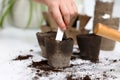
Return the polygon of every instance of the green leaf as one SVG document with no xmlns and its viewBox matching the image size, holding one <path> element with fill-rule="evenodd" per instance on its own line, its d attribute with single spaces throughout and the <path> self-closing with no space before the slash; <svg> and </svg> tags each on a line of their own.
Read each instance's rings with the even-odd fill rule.
<svg viewBox="0 0 120 80">
<path fill-rule="evenodd" d="M 3 23 L 5 19 L 6 15 L 7 16 L 11 9 L 14 4 L 15 0 L 9 0 L 8 7 L 7 8 L 1 17 L 0 22 L 0 27 L 3 27 Z M 3 7 L 5 7 L 4 5 Z"/>
<path fill-rule="evenodd" d="M 32 14 L 33 6 L 33 0 L 29 0 L 30 7 L 30 11 L 29 18 L 27 23 L 26 28 L 28 28 L 32 20 L 32 16 L 33 12 Z"/>
</svg>

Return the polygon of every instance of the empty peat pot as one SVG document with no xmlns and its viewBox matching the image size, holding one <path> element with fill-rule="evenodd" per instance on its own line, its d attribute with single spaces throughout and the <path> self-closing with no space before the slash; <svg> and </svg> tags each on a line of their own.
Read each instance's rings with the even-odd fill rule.
<svg viewBox="0 0 120 80">
<path fill-rule="evenodd" d="M 70 61 L 72 53 L 73 47 L 73 42 L 74 44 L 73 39 L 70 38 L 64 39 L 63 40 L 58 42 L 58 40 L 57 42 L 54 38 L 50 38 L 46 37 L 45 39 L 46 51 L 48 60 L 48 64 L 53 67 L 56 68 L 61 68 L 69 66 Z"/>
<path fill-rule="evenodd" d="M 80 51 L 80 58 L 84 60 L 90 60 L 92 62 L 97 62 L 99 59 L 99 53 L 100 49 L 101 37 L 93 34 L 80 34 L 82 35 L 77 35 L 77 41 Z"/>
<path fill-rule="evenodd" d="M 45 46 L 45 39 L 46 37 L 50 37 L 55 38 L 56 36 L 56 32 L 49 31 L 51 32 L 40 33 L 42 32 L 37 32 L 36 34 L 38 42 L 42 52 L 42 56 L 45 58 L 47 58 L 47 56 Z"/>
</svg>

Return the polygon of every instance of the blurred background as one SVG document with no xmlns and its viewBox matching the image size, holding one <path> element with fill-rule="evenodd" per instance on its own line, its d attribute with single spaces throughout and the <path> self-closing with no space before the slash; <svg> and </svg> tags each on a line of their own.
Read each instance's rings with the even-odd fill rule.
<svg viewBox="0 0 120 80">
<path fill-rule="evenodd" d="M 26 28 L 34 28 L 32 29 L 38 28 L 42 25 L 45 24 L 44 19 L 42 15 L 43 10 L 44 11 L 47 11 L 47 7 L 44 5 L 36 3 L 32 0 L 0 0 L 0 27 L 4 27 L 2 26 L 6 27 L 10 25 L 15 26 L 13 27 Z M 78 12 L 82 14 L 86 14 L 90 16 L 94 16 L 94 10 L 95 0 L 75 0 L 78 10 Z M 115 16 L 120 17 L 120 12 L 119 8 L 120 0 L 115 0 L 114 11 L 113 16 Z M 93 24 L 91 23 L 90 23 L 91 25 Z"/>
<path fill-rule="evenodd" d="M 38 28 L 42 25 L 45 24 L 44 19 L 42 15 L 43 10 L 44 11 L 47 11 L 47 7 L 46 6 L 42 4 L 36 3 L 32 0 L 0 0 L 0 27 L 6 27 L 10 25 L 15 26 L 13 27 L 26 28 L 34 28 L 32 29 Z M 90 16 L 94 16 L 94 10 L 95 0 L 75 0 L 78 10 L 78 13 L 85 14 L 86 14 Z M 119 8 L 120 0 L 115 0 L 114 11 L 113 16 L 120 17 L 120 12 Z M 93 24 L 91 23 L 90 23 L 91 25 Z"/>
</svg>

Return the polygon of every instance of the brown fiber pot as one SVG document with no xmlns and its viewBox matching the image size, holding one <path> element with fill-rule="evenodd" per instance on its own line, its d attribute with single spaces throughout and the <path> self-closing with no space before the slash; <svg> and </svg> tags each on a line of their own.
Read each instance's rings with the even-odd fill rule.
<svg viewBox="0 0 120 80">
<path fill-rule="evenodd" d="M 98 17 L 99 18 L 105 14 L 110 14 L 108 15 L 112 16 L 113 8 L 114 4 L 114 0 L 113 2 L 103 2 L 100 0 L 96 0 L 95 11 L 95 17 Z"/>
<path fill-rule="evenodd" d="M 89 60 L 93 62 L 97 62 L 99 59 L 99 53 L 100 49 L 101 37 L 98 36 L 93 34 L 82 34 L 84 35 L 79 35 L 77 36 L 77 40 L 80 51 L 80 58 L 85 60 Z"/>
<path fill-rule="evenodd" d="M 45 38 L 46 51 L 48 58 L 47 56 L 48 60 L 48 64 L 53 67 L 56 68 L 61 68 L 69 66 L 70 59 L 72 54 L 73 46 L 73 39 L 70 38 L 64 39 L 63 40 L 59 42 L 57 41 L 53 38 L 47 38 L 49 37 Z"/>
<path fill-rule="evenodd" d="M 56 34 L 56 32 L 44 32 L 46 33 L 37 32 L 36 34 L 38 42 L 42 52 L 42 56 L 45 58 L 47 58 L 46 50 L 45 45 L 45 39 L 46 37 L 50 37 L 55 38 Z"/>
</svg>

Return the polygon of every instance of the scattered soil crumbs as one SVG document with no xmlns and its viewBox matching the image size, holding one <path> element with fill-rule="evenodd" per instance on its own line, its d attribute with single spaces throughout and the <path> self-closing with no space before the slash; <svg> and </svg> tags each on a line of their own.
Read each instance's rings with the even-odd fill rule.
<svg viewBox="0 0 120 80">
<path fill-rule="evenodd" d="M 113 60 L 113 63 L 117 62 L 117 60 Z"/>
<path fill-rule="evenodd" d="M 33 80 L 39 80 L 39 78 L 40 77 L 36 76 L 31 79 Z"/>
<path fill-rule="evenodd" d="M 74 55 L 71 56 L 71 60 L 74 60 L 80 58 L 79 53 L 75 52 L 71 53 Z"/>
<path fill-rule="evenodd" d="M 31 49 L 28 51 L 32 52 L 35 50 Z"/>
<path fill-rule="evenodd" d="M 113 72 L 117 70 L 112 67 L 111 68 L 104 71 L 98 72 L 99 73 L 94 73 L 90 72 L 93 68 L 98 69 L 93 66 L 98 65 L 102 66 L 100 65 L 104 63 L 102 62 L 100 62 L 96 64 L 94 62 L 92 65 L 92 63 L 88 61 L 88 62 L 84 60 L 84 61 L 81 60 L 79 56 L 79 53 L 75 52 L 74 52 L 71 58 L 71 62 L 72 62 L 70 65 L 70 66 L 59 69 L 56 69 L 49 65 L 48 66 L 48 62 L 47 60 L 37 61 L 32 61 L 32 59 L 29 59 L 33 62 L 29 65 L 27 66 L 30 68 L 31 68 L 33 74 L 35 74 L 32 78 L 32 80 L 39 80 L 45 77 L 46 78 L 53 80 L 61 80 L 59 78 L 59 75 L 64 74 L 66 75 L 63 76 L 65 80 L 107 80 L 109 78 L 113 79 L 117 79 L 118 78 L 114 75 L 109 74 L 109 72 Z M 105 65 L 109 66 L 115 63 L 118 63 L 120 60 L 120 59 L 113 59 L 105 58 L 104 60 L 107 62 L 103 65 L 105 66 Z M 20 55 L 16 58 L 12 60 L 25 60 L 33 57 L 33 55 L 28 55 L 24 56 Z M 93 79 L 94 74 L 95 75 L 98 74 L 102 76 L 98 76 L 94 78 Z M 28 51 L 33 52 L 32 48 L 31 50 Z M 56 75 L 58 78 L 58 79 L 55 78 Z M 88 73 L 89 74 L 84 74 L 84 73 Z M 76 62 L 77 60 L 77 64 Z M 79 62 L 80 60 L 80 64 Z"/>
<path fill-rule="evenodd" d="M 72 75 L 68 76 L 67 75 L 67 80 L 73 80 L 72 77 Z"/>
<path fill-rule="evenodd" d="M 49 66 L 47 62 L 49 61 L 45 60 L 42 60 L 44 61 L 36 62 L 32 61 L 32 64 L 27 67 L 34 68 L 35 68 L 35 76 L 31 79 L 34 80 L 39 80 L 39 76 L 40 77 L 46 76 L 45 77 L 49 76 L 50 72 L 56 73 L 54 72 L 62 72 L 62 70 L 54 69 L 53 67 Z"/>
<path fill-rule="evenodd" d="M 76 64 L 72 64 L 68 67 L 67 67 L 60 69 L 56 69 L 52 67 L 49 65 L 48 66 L 48 61 L 46 60 L 44 60 L 40 61 L 37 62 L 33 61 L 32 62 L 28 67 L 36 69 L 34 70 L 35 72 L 35 76 L 31 79 L 34 80 L 39 80 L 41 76 L 42 77 L 48 77 L 52 74 L 56 74 L 57 77 L 57 73 L 61 73 L 68 72 L 65 70 L 73 69 L 71 68 L 77 67 L 81 65 L 85 65 L 85 63 L 82 63 L 78 65 Z M 91 77 L 88 75 L 87 75 L 84 77 L 77 77 L 75 78 L 73 77 L 75 72 L 74 73 L 74 70 L 72 74 L 68 76 L 67 74 L 66 76 L 66 80 L 91 80 Z M 114 80 L 116 77 L 108 75 L 107 74 L 106 72 L 103 72 L 103 78 L 106 79 L 109 77 L 113 78 Z M 75 56 L 73 56 L 72 55 L 71 60 L 75 60 L 79 58 Z M 98 77 L 94 78 L 97 80 L 100 80 L 100 78 Z M 118 60 L 111 60 L 112 62 L 116 62 Z M 110 69 L 110 71 L 116 71 L 114 69 Z M 90 65 L 92 64 L 88 64 L 88 66 Z"/>
<path fill-rule="evenodd" d="M 85 80 L 91 80 L 91 78 L 87 75 L 82 79 Z"/>
<path fill-rule="evenodd" d="M 110 71 L 115 71 L 115 69 L 110 69 Z"/>
<path fill-rule="evenodd" d="M 38 69 L 45 71 L 51 71 L 56 72 L 60 72 L 62 70 L 57 70 L 50 66 L 49 66 L 47 62 L 49 61 L 45 60 L 42 60 L 44 61 L 36 62 L 33 61 L 31 65 L 27 66 L 30 67 Z M 39 72 L 39 70 L 36 71 Z"/>
<path fill-rule="evenodd" d="M 32 64 L 27 67 L 34 68 L 35 68 L 35 78 L 34 76 L 32 80 L 39 80 L 39 77 L 43 77 L 43 76 L 47 77 L 52 73 L 66 72 L 64 70 L 67 68 L 71 68 L 76 65 L 72 65 L 72 64 L 68 67 L 61 69 L 54 69 L 53 67 L 49 66 L 47 62 L 49 61 L 46 60 L 42 60 L 44 61 L 36 62 L 32 61 Z M 67 76 L 66 74 L 66 80 L 91 80 L 89 76 L 87 75 L 84 77 L 74 78 L 76 79 L 72 78 L 74 75 L 73 73 L 73 75 L 72 75 Z"/>
<path fill-rule="evenodd" d="M 67 80 L 91 80 L 91 79 L 87 74 L 86 76 L 82 78 L 82 77 L 75 79 L 72 78 L 73 75 L 68 76 L 67 77 L 66 76 Z"/>
<path fill-rule="evenodd" d="M 33 57 L 33 55 L 28 55 L 22 56 L 24 55 L 20 55 L 16 58 L 12 60 L 25 60 Z"/>
<path fill-rule="evenodd" d="M 75 56 L 71 56 L 71 60 L 75 60 L 77 58 Z"/>
<path fill-rule="evenodd" d="M 75 52 L 71 53 L 74 55 L 79 55 L 81 53 Z"/>
</svg>

